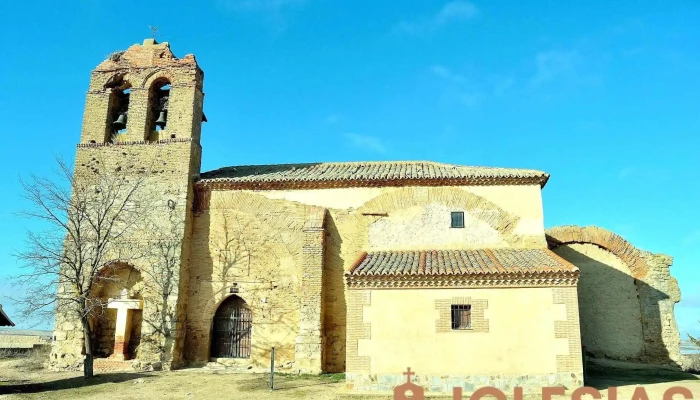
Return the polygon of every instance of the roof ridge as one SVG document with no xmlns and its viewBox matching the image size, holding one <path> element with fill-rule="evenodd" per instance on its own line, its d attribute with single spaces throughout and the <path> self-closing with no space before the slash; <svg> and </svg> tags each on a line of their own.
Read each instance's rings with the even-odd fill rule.
<svg viewBox="0 0 700 400">
<path fill-rule="evenodd" d="M 363 253 L 358 261 L 344 276 L 351 278 L 361 276 L 369 277 L 414 276 L 430 277 L 471 275 L 476 276 L 496 275 L 511 276 L 569 274 L 573 277 L 577 276 L 579 270 L 570 263 L 564 261 L 549 249 L 545 248 L 479 248 L 458 250 L 452 249 L 380 250 Z"/>
<path fill-rule="evenodd" d="M 230 168 L 256 167 L 285 166 L 304 166 L 327 165 L 331 164 L 340 165 L 368 165 L 391 164 L 425 164 L 456 167 L 467 168 L 494 169 L 503 169 L 545 172 L 532 168 L 510 167 L 497 166 L 477 165 L 460 164 L 445 162 L 430 160 L 390 160 L 378 161 L 314 161 L 300 162 L 278 163 L 249 164 L 233 165 L 220 167 L 203 173 L 207 173 Z"/>
<path fill-rule="evenodd" d="M 197 183 L 198 187 L 215 187 L 219 189 L 307 189 L 334 187 L 361 187 L 422 186 L 517 185 L 530 185 L 539 184 L 542 188 L 549 178 L 549 174 L 541 170 L 482 166 L 473 166 L 443 163 L 434 161 L 351 161 L 343 162 L 292 163 L 230 166 L 200 173 Z"/>
</svg>

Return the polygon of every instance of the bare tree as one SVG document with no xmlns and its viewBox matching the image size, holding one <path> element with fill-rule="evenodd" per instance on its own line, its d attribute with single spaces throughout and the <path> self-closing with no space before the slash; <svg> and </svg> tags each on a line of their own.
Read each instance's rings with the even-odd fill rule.
<svg viewBox="0 0 700 400">
<path fill-rule="evenodd" d="M 96 163 L 99 167 L 81 169 L 78 177 L 64 161 L 57 159 L 58 168 L 54 177 L 40 177 L 32 174 L 29 179 L 21 181 L 25 197 L 30 207 L 19 214 L 34 222 L 39 221 L 41 229 L 28 231 L 25 249 L 16 255 L 23 267 L 22 273 L 14 278 L 14 282 L 22 287 L 22 295 L 16 300 L 24 317 L 48 316 L 55 312 L 80 320 L 84 341 L 84 377 L 93 376 L 93 365 L 92 321 L 102 313 L 107 301 L 98 297 L 99 286 L 115 278 L 107 271 L 114 262 L 130 262 L 140 256 L 139 247 L 134 245 L 131 236 L 138 230 L 147 206 L 146 197 L 141 195 L 146 176 L 145 172 L 126 175 L 105 169 L 104 164 Z"/>
<path fill-rule="evenodd" d="M 696 338 L 688 334 L 689 338 L 690 341 L 696 346 L 700 347 L 700 336 Z"/>
<path fill-rule="evenodd" d="M 145 219 L 143 236 L 148 238 L 148 246 L 145 255 L 150 266 L 142 271 L 149 283 L 149 287 L 145 289 L 145 295 L 152 299 L 153 306 L 147 315 L 144 311 L 143 321 L 149 328 L 150 333 L 141 341 L 141 345 L 148 345 L 156 350 L 151 352 L 162 356 L 160 361 L 167 361 L 162 358 L 171 353 L 169 347 L 173 345 L 175 333 L 173 329 L 173 324 L 177 319 L 177 309 L 172 297 L 174 292 L 178 290 L 180 276 L 181 256 L 185 224 L 176 211 L 174 205 L 169 205 L 168 217 L 162 221 L 150 219 Z"/>
</svg>

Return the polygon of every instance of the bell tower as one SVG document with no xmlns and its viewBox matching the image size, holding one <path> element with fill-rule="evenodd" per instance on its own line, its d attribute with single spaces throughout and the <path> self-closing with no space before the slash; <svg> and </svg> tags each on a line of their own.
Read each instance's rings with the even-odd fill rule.
<svg viewBox="0 0 700 400">
<path fill-rule="evenodd" d="M 192 54 L 176 58 L 168 43 L 158 43 L 153 39 L 147 39 L 141 44 L 136 44 L 123 51 L 112 53 L 92 71 L 86 99 L 81 136 L 77 146 L 74 175 L 76 182 L 95 174 L 118 174 L 130 182 L 132 177 L 144 180 L 148 195 L 149 215 L 145 216 L 157 227 L 157 241 L 153 234 L 120 238 L 125 244 L 150 248 L 167 243 L 170 258 L 166 263 L 152 255 L 127 261 L 128 267 L 138 272 L 141 282 L 136 284 L 143 299 L 142 322 L 129 337 L 141 340 L 133 357 L 143 364 L 169 369 L 182 366 L 185 331 L 191 231 L 192 225 L 193 183 L 200 173 L 201 155 L 200 137 L 202 123 L 205 119 L 203 112 L 203 73 Z M 79 321 L 57 311 L 55 327 L 56 340 L 52 349 L 51 364 L 54 369 L 67 368 L 82 360 L 82 338 Z"/>
<path fill-rule="evenodd" d="M 93 71 L 87 96 L 80 144 L 93 144 L 147 142 L 151 143 L 171 139 L 190 139 L 198 144 L 204 117 L 202 110 L 203 100 L 203 73 L 192 54 L 180 59 L 176 58 L 167 43 L 158 43 L 153 39 L 146 39 L 142 45 L 134 45 L 125 51 L 113 53 Z"/>
</svg>

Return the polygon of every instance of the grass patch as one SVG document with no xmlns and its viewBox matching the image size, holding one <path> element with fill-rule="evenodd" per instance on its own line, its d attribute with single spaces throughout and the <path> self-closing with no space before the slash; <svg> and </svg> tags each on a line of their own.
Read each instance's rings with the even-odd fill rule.
<svg viewBox="0 0 700 400">
<path fill-rule="evenodd" d="M 22 362 L 16 366 L 27 371 L 36 371 L 44 368 L 44 363 L 49 359 L 50 348 L 47 346 L 41 346 L 33 349 L 0 349 L 0 359 L 16 359 Z"/>
<path fill-rule="evenodd" d="M 284 378 L 286 380 L 320 380 L 327 383 L 334 383 L 341 382 L 345 380 L 345 373 L 324 373 L 319 375 L 309 374 L 280 373 L 275 372 L 275 378 L 280 377 Z M 267 375 L 269 378 L 269 372 Z"/>
</svg>

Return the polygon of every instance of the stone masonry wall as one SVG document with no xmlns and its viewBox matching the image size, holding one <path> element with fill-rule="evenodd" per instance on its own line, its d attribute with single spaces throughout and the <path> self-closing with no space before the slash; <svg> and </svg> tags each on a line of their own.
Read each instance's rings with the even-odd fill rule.
<svg viewBox="0 0 700 400">
<path fill-rule="evenodd" d="M 580 276 L 578 297 L 580 304 L 584 305 L 581 310 L 581 329 L 582 339 L 588 353 L 601 357 L 610 357 L 623 360 L 637 360 L 643 353 L 644 344 L 638 291 L 629 268 L 618 257 L 594 244 L 572 243 L 556 247 L 553 251 L 575 265 L 580 269 Z"/>
<path fill-rule="evenodd" d="M 670 275 L 671 257 L 639 250 L 620 236 L 601 228 L 591 227 L 562 226 L 547 230 L 547 239 L 553 251 L 579 267 L 581 271 L 579 294 L 583 343 L 590 354 L 599 357 L 662 364 L 678 367 L 680 362 L 680 338 L 674 315 L 674 304 L 680 301 L 680 292 L 677 281 Z"/>
<path fill-rule="evenodd" d="M 312 372 L 320 372 L 322 359 L 322 332 L 320 328 L 323 312 L 320 299 L 322 291 L 322 266 L 325 210 L 281 200 L 271 200 L 257 194 L 248 192 L 215 191 L 208 194 L 208 207 L 198 212 L 195 220 L 192 247 L 192 262 L 186 343 L 186 358 L 191 365 L 202 365 L 210 360 L 212 319 L 220 303 L 230 295 L 232 286 L 251 309 L 253 321 L 251 359 L 241 361 L 257 366 L 269 366 L 270 348 L 275 346 L 277 363 L 283 367 Z"/>
</svg>

